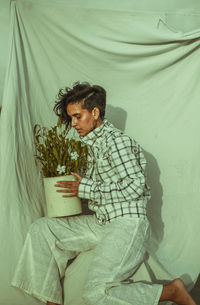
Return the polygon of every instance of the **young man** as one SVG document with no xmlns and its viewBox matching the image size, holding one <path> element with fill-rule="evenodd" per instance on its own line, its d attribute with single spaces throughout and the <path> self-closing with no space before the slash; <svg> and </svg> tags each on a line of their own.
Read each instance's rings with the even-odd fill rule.
<svg viewBox="0 0 200 305">
<path fill-rule="evenodd" d="M 140 146 L 132 139 L 116 128 L 104 118 L 106 101 L 106 92 L 101 86 L 92 86 L 87 83 L 75 83 L 72 89 L 68 88 L 64 91 L 60 90 L 54 110 L 66 123 L 71 125 L 78 132 L 83 143 L 88 145 L 90 166 L 84 178 L 77 173 L 72 173 L 77 177 L 77 181 L 59 181 L 55 186 L 63 197 L 77 196 L 87 199 L 89 208 L 95 215 L 78 216 L 58 218 L 42 218 L 33 223 L 28 233 L 12 284 L 39 299 L 49 305 L 62 304 L 62 290 L 60 282 L 64 275 L 68 260 L 77 256 L 80 252 L 94 249 L 94 256 L 88 272 L 87 280 L 85 284 L 83 296 L 86 305 L 154 305 L 161 301 L 169 300 L 178 304 L 195 305 L 193 300 L 186 290 L 183 282 L 179 279 L 175 279 L 167 285 L 136 283 L 126 281 L 137 269 L 143 260 L 146 250 L 146 245 L 149 235 L 149 223 L 146 216 L 146 204 L 150 197 L 149 189 L 146 183 L 145 170 L 146 162 Z"/>
</svg>

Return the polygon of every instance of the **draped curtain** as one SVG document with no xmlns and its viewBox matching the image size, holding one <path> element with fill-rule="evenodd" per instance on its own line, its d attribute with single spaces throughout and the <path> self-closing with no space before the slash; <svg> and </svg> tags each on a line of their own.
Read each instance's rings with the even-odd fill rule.
<svg viewBox="0 0 200 305">
<path fill-rule="evenodd" d="M 18 0 L 11 1 L 10 34 L 9 52 L 0 123 L 0 192 L 1 196 L 0 215 L 1 253 L 0 266 L 0 304 L 8 305 L 39 304 L 33 298 L 25 296 L 10 286 L 11 278 L 29 225 L 37 218 L 45 215 L 45 206 L 41 178 L 35 165 L 33 139 L 33 126 L 38 123 L 44 126 L 51 126 L 56 123 L 56 117 L 52 110 L 59 87 L 71 86 L 76 81 L 86 81 L 103 86 L 107 91 L 107 108 L 106 117 L 119 128 L 142 144 L 148 163 L 147 172 L 149 185 L 152 191 L 152 198 L 148 204 L 148 215 L 151 222 L 153 234 L 150 246 L 150 252 L 164 270 L 173 278 L 179 276 L 192 287 L 198 276 L 200 268 L 199 254 L 200 244 L 199 198 L 200 192 L 199 184 L 200 172 L 199 154 L 200 150 L 199 130 L 200 126 L 199 114 L 200 68 L 200 7 L 196 10 L 185 5 L 181 11 L 178 7 L 168 10 L 154 4 L 154 8 L 142 6 L 139 8 L 131 1 L 111 3 L 94 1 Z"/>
</svg>

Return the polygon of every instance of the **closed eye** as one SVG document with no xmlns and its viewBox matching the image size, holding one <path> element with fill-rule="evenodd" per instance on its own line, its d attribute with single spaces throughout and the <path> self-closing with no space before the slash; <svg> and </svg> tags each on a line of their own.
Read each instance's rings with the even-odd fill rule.
<svg viewBox="0 0 200 305">
<path fill-rule="evenodd" d="M 81 115 L 79 114 L 73 114 L 72 117 L 74 117 L 78 119 L 82 118 L 81 117 Z"/>
</svg>

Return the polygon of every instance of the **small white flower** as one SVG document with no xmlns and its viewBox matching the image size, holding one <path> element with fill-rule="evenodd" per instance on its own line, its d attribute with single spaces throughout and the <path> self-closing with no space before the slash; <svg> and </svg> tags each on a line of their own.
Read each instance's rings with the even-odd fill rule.
<svg viewBox="0 0 200 305">
<path fill-rule="evenodd" d="M 67 166 L 64 166 L 58 165 L 57 168 L 58 173 L 60 174 L 65 173 L 66 167 Z"/>
<path fill-rule="evenodd" d="M 71 159 L 73 160 L 77 160 L 79 156 L 80 155 L 76 152 L 72 152 L 71 155 Z"/>
</svg>

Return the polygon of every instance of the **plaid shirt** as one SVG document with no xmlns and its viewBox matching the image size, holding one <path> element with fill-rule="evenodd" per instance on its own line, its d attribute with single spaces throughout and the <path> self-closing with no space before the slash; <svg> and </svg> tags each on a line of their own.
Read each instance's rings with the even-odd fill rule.
<svg viewBox="0 0 200 305">
<path fill-rule="evenodd" d="M 89 154 L 88 160 L 90 165 L 85 177 L 83 177 L 79 185 L 78 194 L 80 198 L 88 199 L 88 205 L 89 209 L 95 212 L 98 220 L 102 224 L 108 221 L 109 222 L 118 217 L 146 217 L 146 204 L 150 197 L 150 192 L 146 182 L 145 170 L 146 162 L 140 146 L 133 140 L 115 127 L 105 119 L 104 119 L 103 123 L 98 127 L 83 137 L 81 137 L 81 141 L 88 146 Z"/>
</svg>

